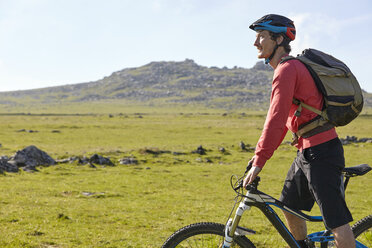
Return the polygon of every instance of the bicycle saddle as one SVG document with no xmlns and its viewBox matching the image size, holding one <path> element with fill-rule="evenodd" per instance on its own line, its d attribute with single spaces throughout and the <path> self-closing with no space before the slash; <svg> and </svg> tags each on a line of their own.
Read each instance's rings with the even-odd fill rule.
<svg viewBox="0 0 372 248">
<path fill-rule="evenodd" d="M 345 167 L 343 170 L 343 171 L 346 175 L 347 176 L 358 176 L 363 175 L 370 171 L 372 168 L 367 164 L 361 164 L 356 166 L 350 167 Z"/>
</svg>

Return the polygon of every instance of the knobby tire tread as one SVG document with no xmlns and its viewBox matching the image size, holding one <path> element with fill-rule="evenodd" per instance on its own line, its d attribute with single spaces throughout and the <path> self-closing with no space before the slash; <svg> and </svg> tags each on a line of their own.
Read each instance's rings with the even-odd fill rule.
<svg viewBox="0 0 372 248">
<path fill-rule="evenodd" d="M 357 237 L 365 231 L 372 227 L 372 215 L 370 215 L 360 220 L 352 226 L 352 228 L 354 235 L 355 239 Z"/>
<path fill-rule="evenodd" d="M 362 234 L 364 232 L 370 228 L 372 228 L 372 215 L 370 215 L 360 220 L 352 226 L 352 230 L 354 234 L 355 239 L 356 238 Z"/>
<path fill-rule="evenodd" d="M 162 248 L 172 248 L 176 247 L 179 243 L 188 238 L 201 234 L 215 234 L 224 237 L 224 225 L 216 223 L 208 222 L 203 222 L 201 223 L 197 223 L 186 226 L 180 229 L 170 236 L 167 240 L 163 245 Z M 243 248 L 255 248 L 254 244 L 250 240 L 244 236 L 239 236 L 234 239 L 236 244 Z"/>
</svg>

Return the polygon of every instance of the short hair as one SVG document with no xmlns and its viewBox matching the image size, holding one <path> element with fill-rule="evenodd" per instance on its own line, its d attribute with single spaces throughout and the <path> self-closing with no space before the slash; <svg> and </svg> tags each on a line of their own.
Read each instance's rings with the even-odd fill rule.
<svg viewBox="0 0 372 248">
<path fill-rule="evenodd" d="M 289 43 L 292 41 L 287 37 L 284 35 L 280 33 L 269 32 L 270 34 L 271 39 L 275 41 L 276 41 L 277 38 L 281 36 L 283 37 L 283 40 L 281 44 L 279 45 L 284 47 L 285 52 L 289 54 L 291 51 L 291 47 Z"/>
</svg>

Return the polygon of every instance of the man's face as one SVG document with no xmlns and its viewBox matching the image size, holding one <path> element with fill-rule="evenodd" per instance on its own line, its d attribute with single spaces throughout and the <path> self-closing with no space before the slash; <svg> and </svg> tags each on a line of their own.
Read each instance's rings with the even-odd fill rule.
<svg viewBox="0 0 372 248">
<path fill-rule="evenodd" d="M 276 44 L 277 43 L 273 40 L 271 38 L 269 31 L 265 30 L 260 30 L 262 31 L 258 31 L 256 35 L 256 39 L 254 43 L 254 45 L 258 50 L 258 58 L 261 59 L 265 59 L 269 57 L 272 53 Z"/>
</svg>

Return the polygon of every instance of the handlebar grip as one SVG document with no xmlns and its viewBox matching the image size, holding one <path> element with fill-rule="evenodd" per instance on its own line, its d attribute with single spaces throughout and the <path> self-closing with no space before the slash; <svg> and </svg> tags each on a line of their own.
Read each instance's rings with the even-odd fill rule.
<svg viewBox="0 0 372 248">
<path fill-rule="evenodd" d="M 257 190 L 258 185 L 260 181 L 260 177 L 258 176 L 257 176 L 252 183 L 247 185 L 246 188 L 246 190 Z"/>
</svg>

